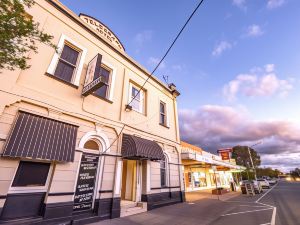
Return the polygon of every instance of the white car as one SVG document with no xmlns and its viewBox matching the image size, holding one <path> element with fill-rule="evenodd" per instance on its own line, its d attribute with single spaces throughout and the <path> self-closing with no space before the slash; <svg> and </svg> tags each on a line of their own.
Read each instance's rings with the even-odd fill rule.
<svg viewBox="0 0 300 225">
<path fill-rule="evenodd" d="M 277 182 L 277 180 L 273 178 L 274 179 L 270 179 L 266 180 L 268 181 L 270 185 L 275 185 Z"/>
<path fill-rule="evenodd" d="M 257 179 L 257 181 L 261 184 L 262 188 L 268 188 L 269 190 L 270 186 L 269 182 L 265 179 Z"/>
</svg>

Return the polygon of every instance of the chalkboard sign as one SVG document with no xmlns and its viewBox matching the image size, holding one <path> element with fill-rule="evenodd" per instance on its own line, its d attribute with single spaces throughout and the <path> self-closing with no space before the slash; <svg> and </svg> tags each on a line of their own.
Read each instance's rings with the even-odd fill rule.
<svg viewBox="0 0 300 225">
<path fill-rule="evenodd" d="M 74 200 L 74 204 L 73 209 L 75 211 L 79 211 L 88 210 L 92 209 L 93 198 L 95 186 L 95 183 L 97 172 L 99 156 L 91 154 L 87 154 L 85 152 L 82 156 L 77 182 Z"/>
</svg>

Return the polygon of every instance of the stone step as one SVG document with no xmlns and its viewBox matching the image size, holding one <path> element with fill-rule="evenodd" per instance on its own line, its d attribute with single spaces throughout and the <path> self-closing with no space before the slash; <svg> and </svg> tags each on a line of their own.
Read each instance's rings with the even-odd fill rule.
<svg viewBox="0 0 300 225">
<path fill-rule="evenodd" d="M 137 203 L 135 202 L 124 202 L 126 203 L 121 203 L 121 208 L 125 208 L 123 209 L 135 207 L 137 206 Z"/>
<path fill-rule="evenodd" d="M 136 204 L 132 207 L 126 207 L 129 205 L 125 205 L 125 207 L 121 206 L 121 213 L 120 217 L 123 217 L 132 215 L 144 212 L 148 211 L 147 210 L 147 203 L 145 202 L 137 202 L 139 203 L 134 203 Z"/>
<path fill-rule="evenodd" d="M 131 208 L 127 208 L 129 209 L 123 210 L 121 208 L 121 212 L 120 217 L 124 217 L 140 213 L 146 212 L 147 210 L 147 208 L 139 207 L 133 207 Z"/>
</svg>

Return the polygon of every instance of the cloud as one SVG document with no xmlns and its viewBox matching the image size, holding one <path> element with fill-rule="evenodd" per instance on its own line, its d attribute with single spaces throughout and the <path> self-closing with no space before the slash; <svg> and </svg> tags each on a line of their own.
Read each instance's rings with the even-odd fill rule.
<svg viewBox="0 0 300 225">
<path fill-rule="evenodd" d="M 159 58 L 154 57 L 150 57 L 147 61 L 147 63 L 149 66 L 156 67 L 160 60 Z M 166 64 L 164 61 L 160 64 L 159 69 L 164 69 L 166 68 Z"/>
<path fill-rule="evenodd" d="M 146 43 L 151 41 L 153 36 L 153 31 L 151 30 L 145 30 L 140 32 L 135 35 L 134 39 L 133 39 L 136 46 L 136 52 L 138 53 L 140 50 Z"/>
<path fill-rule="evenodd" d="M 218 43 L 213 50 L 212 53 L 213 56 L 220 56 L 223 52 L 232 48 L 232 44 L 226 41 L 222 41 Z"/>
<path fill-rule="evenodd" d="M 264 67 L 266 72 L 269 73 L 270 73 L 274 72 L 275 68 L 275 65 L 273 64 L 266 64 Z"/>
<path fill-rule="evenodd" d="M 267 9 L 271 9 L 269 10 L 277 8 L 283 5 L 286 1 L 284 0 L 268 0 L 267 3 Z"/>
<path fill-rule="evenodd" d="M 223 96 L 229 101 L 234 101 L 237 99 L 237 95 L 240 94 L 248 97 L 267 96 L 265 97 L 277 95 L 282 98 L 286 97 L 293 88 L 293 80 L 291 79 L 286 80 L 282 79 L 279 79 L 275 71 L 275 64 L 267 64 L 262 68 L 256 67 L 252 69 L 249 73 L 240 74 L 233 80 L 224 85 L 223 90 Z"/>
<path fill-rule="evenodd" d="M 282 154 L 278 153 L 280 154 L 268 155 L 262 155 L 261 159 L 264 163 L 265 168 L 266 167 L 269 167 L 276 168 L 282 171 L 288 172 L 296 168 L 297 166 L 299 169 L 300 165 L 299 161 L 300 155 L 300 153 L 284 153 Z"/>
<path fill-rule="evenodd" d="M 246 0 L 232 0 L 232 4 L 243 10 L 246 10 L 247 9 L 246 4 Z"/>
<path fill-rule="evenodd" d="M 204 105 L 194 110 L 186 109 L 179 110 L 180 132 L 182 140 L 201 147 L 211 152 L 216 153 L 217 148 L 230 147 L 237 145 L 250 145 L 258 141 L 263 140 L 262 144 L 255 147 L 255 148 L 262 156 L 263 161 L 262 162 L 263 165 L 271 165 L 286 166 L 285 161 L 287 162 L 291 158 L 287 155 L 296 154 L 300 155 L 300 130 L 293 122 L 275 120 L 257 121 L 252 119 L 248 111 L 243 107 L 232 107 L 216 105 Z M 275 159 L 277 155 L 281 155 L 283 157 L 281 162 Z M 300 160 L 298 156 L 298 165 Z M 295 159 L 293 163 L 297 163 Z M 289 165 L 293 167 L 295 165 Z"/>
<path fill-rule="evenodd" d="M 245 35 L 247 37 L 256 37 L 260 36 L 264 34 L 264 32 L 260 26 L 255 24 L 251 25 L 247 28 L 247 31 Z"/>
</svg>

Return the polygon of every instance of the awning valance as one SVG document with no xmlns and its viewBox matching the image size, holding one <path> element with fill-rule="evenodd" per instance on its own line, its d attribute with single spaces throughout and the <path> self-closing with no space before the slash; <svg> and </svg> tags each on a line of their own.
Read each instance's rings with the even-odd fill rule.
<svg viewBox="0 0 300 225">
<path fill-rule="evenodd" d="M 75 147 L 78 127 L 70 124 L 40 116 L 25 112 L 19 112 L 16 122 L 7 141 L 2 155 L 10 157 L 19 157 L 67 162 L 72 162 L 74 159 Z"/>
<path fill-rule="evenodd" d="M 162 160 L 164 157 L 163 151 L 162 149 L 156 142 L 139 137 L 131 135 L 125 134 L 123 134 L 122 145 L 122 150 L 121 148 L 122 156 L 123 158 L 132 159 L 141 159 L 158 160 Z"/>
</svg>

